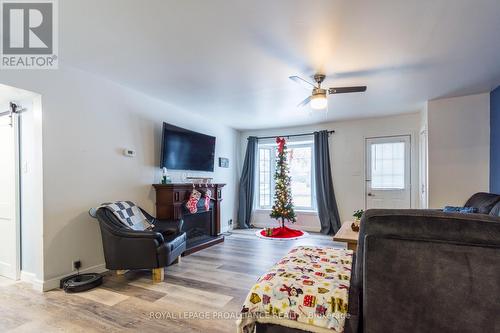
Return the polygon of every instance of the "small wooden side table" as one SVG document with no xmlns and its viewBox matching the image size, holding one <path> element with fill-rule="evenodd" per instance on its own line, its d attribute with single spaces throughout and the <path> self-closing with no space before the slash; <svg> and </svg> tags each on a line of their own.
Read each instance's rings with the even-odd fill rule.
<svg viewBox="0 0 500 333">
<path fill-rule="evenodd" d="M 343 242 L 347 243 L 347 248 L 350 250 L 356 251 L 359 236 L 359 232 L 353 231 L 351 227 L 352 221 L 346 221 L 348 222 L 344 222 L 338 232 L 334 235 L 333 240 L 339 242 Z"/>
</svg>

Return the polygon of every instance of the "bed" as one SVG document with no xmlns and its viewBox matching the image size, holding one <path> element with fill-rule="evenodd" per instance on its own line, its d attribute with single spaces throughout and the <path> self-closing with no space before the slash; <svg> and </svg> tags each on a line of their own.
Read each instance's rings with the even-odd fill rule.
<svg viewBox="0 0 500 333">
<path fill-rule="evenodd" d="M 249 292 L 243 305 L 241 317 L 237 323 L 237 333 L 301 333 L 305 332 L 328 333 L 342 333 L 347 315 L 350 282 L 353 259 L 353 251 L 345 249 L 316 247 L 310 246 L 300 246 L 293 249 L 265 274 L 260 277 Z"/>
</svg>

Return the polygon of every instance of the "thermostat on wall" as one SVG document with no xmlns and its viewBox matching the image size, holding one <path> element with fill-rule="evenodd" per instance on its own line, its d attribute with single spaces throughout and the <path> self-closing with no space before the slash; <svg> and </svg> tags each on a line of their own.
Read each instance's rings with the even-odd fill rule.
<svg viewBox="0 0 500 333">
<path fill-rule="evenodd" d="M 124 155 L 130 157 L 135 157 L 136 153 L 136 151 L 132 149 L 124 149 L 123 152 Z"/>
</svg>

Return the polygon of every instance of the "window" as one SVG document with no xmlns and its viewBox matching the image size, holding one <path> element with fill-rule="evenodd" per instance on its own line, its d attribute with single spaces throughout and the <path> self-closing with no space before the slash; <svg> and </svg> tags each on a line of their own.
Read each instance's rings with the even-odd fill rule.
<svg viewBox="0 0 500 333">
<path fill-rule="evenodd" d="M 272 149 L 268 148 L 260 148 L 259 151 L 259 205 L 261 207 L 271 207 L 271 153 Z"/>
<path fill-rule="evenodd" d="M 288 162 L 291 179 L 291 188 L 294 206 L 298 210 L 314 210 L 316 206 L 315 202 L 313 164 L 313 141 L 302 141 L 300 142 L 287 142 L 288 152 Z M 274 178 L 276 158 L 278 153 L 276 144 L 272 143 L 264 143 L 259 144 L 258 161 L 258 182 L 257 205 L 259 209 L 271 209 L 274 199 Z"/>
<path fill-rule="evenodd" d="M 371 180 L 372 182 L 371 187 L 374 189 L 405 189 L 405 142 L 390 142 L 388 143 L 379 143 L 371 145 Z"/>
<path fill-rule="evenodd" d="M 289 150 L 289 167 L 291 178 L 291 186 L 294 205 L 298 207 L 312 208 L 313 204 L 312 199 L 312 188 L 313 184 L 312 173 L 312 146 L 300 146 L 298 147 L 294 147 Z"/>
</svg>

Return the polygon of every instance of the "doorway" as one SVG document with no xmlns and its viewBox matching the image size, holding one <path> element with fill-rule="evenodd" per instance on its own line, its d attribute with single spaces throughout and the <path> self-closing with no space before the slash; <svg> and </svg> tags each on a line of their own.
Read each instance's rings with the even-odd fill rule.
<svg viewBox="0 0 500 333">
<path fill-rule="evenodd" d="M 367 138 L 365 146 L 366 156 L 366 178 L 365 205 L 367 209 L 375 208 L 384 209 L 404 209 L 411 208 L 411 139 L 410 135 L 399 136 Z"/>
<path fill-rule="evenodd" d="M 20 175 L 19 171 L 20 161 L 19 121 L 15 104 L 10 103 L 9 110 L 0 109 L 0 214 L 0 275 L 15 280 L 19 279 L 20 275 Z"/>
</svg>

